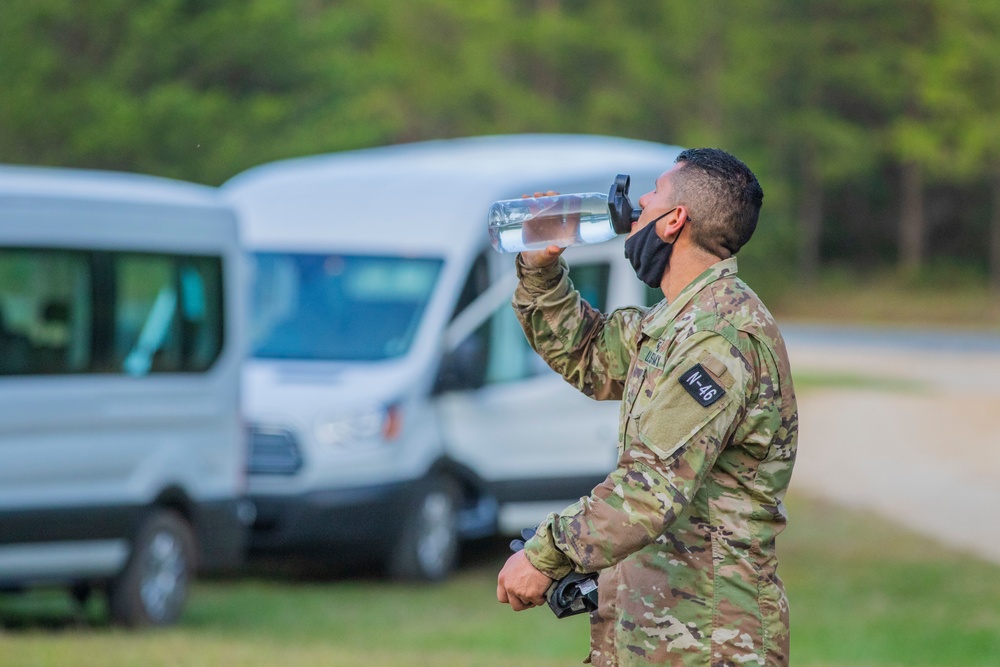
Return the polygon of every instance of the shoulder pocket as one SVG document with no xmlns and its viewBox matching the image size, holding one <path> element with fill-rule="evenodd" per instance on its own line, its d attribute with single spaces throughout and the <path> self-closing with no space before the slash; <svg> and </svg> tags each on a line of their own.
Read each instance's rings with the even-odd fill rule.
<svg viewBox="0 0 1000 667">
<path fill-rule="evenodd" d="M 632 416 L 637 419 L 638 436 L 642 443 L 661 458 L 666 458 L 695 437 L 733 403 L 732 391 L 734 380 L 722 361 L 710 352 L 704 351 L 692 358 L 686 359 L 658 382 L 651 399 L 641 412 Z M 730 425 L 728 421 L 720 430 L 720 437 Z"/>
</svg>

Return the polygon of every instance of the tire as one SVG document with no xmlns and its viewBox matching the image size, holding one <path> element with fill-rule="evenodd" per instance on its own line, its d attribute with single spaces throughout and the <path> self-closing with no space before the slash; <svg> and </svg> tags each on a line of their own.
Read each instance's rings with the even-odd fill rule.
<svg viewBox="0 0 1000 667">
<path fill-rule="evenodd" d="M 459 502 L 461 495 L 458 485 L 448 477 L 439 476 L 429 478 L 415 497 L 402 529 L 400 538 L 394 548 L 389 560 L 389 573 L 393 578 L 412 581 L 439 581 L 444 579 L 455 569 L 458 560 L 459 542 L 457 530 Z"/>
<path fill-rule="evenodd" d="M 142 524 L 134 540 L 131 554 L 124 570 L 108 586 L 109 612 L 113 623 L 130 627 L 165 626 L 175 623 L 182 613 L 187 597 L 190 582 L 194 574 L 196 549 L 194 536 L 191 527 L 177 512 L 160 509 L 150 514 Z"/>
</svg>

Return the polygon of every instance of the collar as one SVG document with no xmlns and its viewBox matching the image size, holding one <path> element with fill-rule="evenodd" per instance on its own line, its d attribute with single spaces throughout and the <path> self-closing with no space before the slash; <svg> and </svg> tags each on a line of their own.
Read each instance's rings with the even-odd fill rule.
<svg viewBox="0 0 1000 667">
<path fill-rule="evenodd" d="M 660 338 L 668 326 L 687 305 L 698 292 L 717 280 L 735 275 L 737 271 L 737 258 L 733 256 L 712 265 L 686 286 L 682 290 L 673 302 L 668 304 L 664 301 L 649 311 L 641 326 L 643 334 L 652 338 Z"/>
</svg>

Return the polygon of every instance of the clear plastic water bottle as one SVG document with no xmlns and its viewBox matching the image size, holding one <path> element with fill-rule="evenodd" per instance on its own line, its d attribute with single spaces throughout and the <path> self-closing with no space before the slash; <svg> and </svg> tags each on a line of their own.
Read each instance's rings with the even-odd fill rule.
<svg viewBox="0 0 1000 667">
<path fill-rule="evenodd" d="M 498 201 L 491 206 L 489 212 L 489 231 L 493 247 L 500 252 L 518 252 L 528 250 L 540 250 L 552 245 L 563 247 L 585 243 L 596 243 L 606 241 L 617 235 L 612 225 L 608 203 L 608 195 L 599 193 L 580 193 L 563 195 Z"/>
<path fill-rule="evenodd" d="M 500 253 L 540 250 L 552 245 L 561 247 L 604 242 L 629 231 L 641 211 L 633 208 L 628 198 L 629 176 L 619 174 L 609 194 L 595 193 L 580 193 L 496 201 L 490 206 L 488 217 L 488 227 L 492 246 Z"/>
</svg>

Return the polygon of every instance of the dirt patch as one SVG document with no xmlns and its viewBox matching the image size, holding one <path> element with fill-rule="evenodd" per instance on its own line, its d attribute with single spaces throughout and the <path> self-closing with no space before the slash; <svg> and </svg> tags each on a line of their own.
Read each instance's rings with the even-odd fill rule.
<svg viewBox="0 0 1000 667">
<path fill-rule="evenodd" d="M 800 423 L 799 455 L 792 480 L 792 490 L 873 511 L 956 547 L 1000 563 L 1000 409 L 1000 353 L 977 351 L 971 352 L 879 349 L 846 343 L 833 345 L 799 342 L 788 347 L 794 372 L 816 374 L 849 374 L 881 380 L 912 381 L 912 390 L 821 388 L 806 389 L 799 393 Z"/>
</svg>

